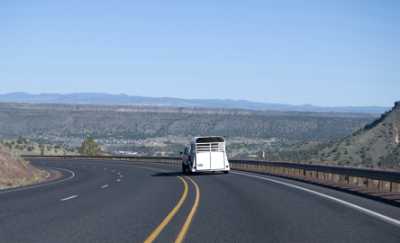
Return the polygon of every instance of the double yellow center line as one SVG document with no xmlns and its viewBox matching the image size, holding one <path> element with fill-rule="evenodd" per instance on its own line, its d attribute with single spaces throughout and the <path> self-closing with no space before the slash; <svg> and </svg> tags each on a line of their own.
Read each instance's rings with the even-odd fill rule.
<svg viewBox="0 0 400 243">
<path fill-rule="evenodd" d="M 178 212 L 182 206 L 186 199 L 188 194 L 188 184 L 184 178 L 177 176 L 183 184 L 184 188 L 183 192 L 177 204 L 176 205 L 163 220 L 151 233 L 146 239 L 143 243 L 152 243 L 160 234 L 163 230 L 170 222 Z M 190 227 L 192 221 L 197 210 L 199 204 L 200 198 L 200 190 L 198 184 L 193 180 L 189 177 L 184 177 L 192 182 L 195 188 L 196 192 L 194 203 L 176 239 L 175 238 L 175 243 L 182 243 Z"/>
<path fill-rule="evenodd" d="M 200 191 L 199 187 L 196 182 L 189 177 L 187 177 L 192 183 L 195 187 L 196 191 L 196 195 L 194 203 L 192 208 L 189 214 L 186 219 L 184 224 L 175 241 L 175 243 L 182 243 L 189 229 L 191 223 L 197 210 L 199 204 L 200 198 Z"/>
</svg>

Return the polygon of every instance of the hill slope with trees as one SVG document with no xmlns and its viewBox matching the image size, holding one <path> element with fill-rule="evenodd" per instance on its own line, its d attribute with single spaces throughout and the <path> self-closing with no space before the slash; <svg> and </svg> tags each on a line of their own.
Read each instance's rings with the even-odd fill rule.
<svg viewBox="0 0 400 243">
<path fill-rule="evenodd" d="M 338 164 L 345 164 L 360 165 L 372 167 L 400 167 L 400 102 L 396 102 L 392 110 L 385 113 L 378 119 L 367 125 L 363 128 L 359 130 L 352 135 L 347 137 L 341 141 L 325 149 L 320 152 L 320 159 L 326 161 L 333 161 Z"/>
</svg>

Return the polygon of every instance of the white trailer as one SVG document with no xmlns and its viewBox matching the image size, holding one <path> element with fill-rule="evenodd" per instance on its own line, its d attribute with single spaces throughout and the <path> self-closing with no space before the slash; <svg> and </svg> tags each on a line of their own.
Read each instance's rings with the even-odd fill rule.
<svg viewBox="0 0 400 243">
<path fill-rule="evenodd" d="M 182 157 L 182 170 L 185 174 L 189 173 L 200 172 L 214 172 L 221 171 L 227 174 L 230 170 L 229 162 L 227 158 L 226 151 L 225 139 L 222 137 L 211 136 L 213 137 L 195 137 L 190 144 L 186 147 Z"/>
</svg>

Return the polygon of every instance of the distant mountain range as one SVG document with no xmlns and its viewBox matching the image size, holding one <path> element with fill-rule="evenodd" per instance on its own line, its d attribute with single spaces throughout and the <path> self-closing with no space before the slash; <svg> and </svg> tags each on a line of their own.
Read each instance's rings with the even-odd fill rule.
<svg viewBox="0 0 400 243">
<path fill-rule="evenodd" d="M 13 93 L 0 94 L 0 102 L 46 104 L 82 104 L 105 105 L 126 105 L 149 106 L 184 107 L 215 108 L 241 109 L 258 110 L 283 111 L 312 112 L 329 112 L 352 113 L 363 113 L 380 114 L 388 110 L 389 107 L 370 106 L 360 107 L 347 106 L 345 107 L 326 107 L 310 105 L 294 105 L 256 102 L 245 100 L 221 99 L 188 99 L 165 97 L 154 97 L 132 96 L 123 94 L 89 93 L 82 93 L 62 94 L 52 93 L 34 94 L 19 92 Z"/>
</svg>

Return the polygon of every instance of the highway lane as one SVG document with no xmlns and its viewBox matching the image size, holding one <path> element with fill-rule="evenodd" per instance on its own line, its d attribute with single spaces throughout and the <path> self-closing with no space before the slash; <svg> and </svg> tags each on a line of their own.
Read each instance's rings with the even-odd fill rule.
<svg viewBox="0 0 400 243">
<path fill-rule="evenodd" d="M 400 228 L 391 225 L 334 202 L 313 195 L 305 192 L 270 182 L 231 173 L 229 176 L 204 176 L 197 178 L 203 194 L 203 200 L 196 219 L 193 225 L 207 225 L 195 234 L 191 234 L 187 239 L 199 242 L 200 238 L 208 242 L 331 242 L 399 242 L 400 236 Z M 389 206 L 390 210 L 400 211 Z M 219 215 L 211 218 L 206 215 Z M 215 206 L 209 208 L 210 204 Z"/>
<path fill-rule="evenodd" d="M 181 182 L 175 178 L 153 177 L 154 171 L 137 167 L 117 165 L 110 163 L 98 163 L 79 161 L 56 161 L 57 166 L 73 170 L 76 174 L 75 178 L 62 183 L 36 188 L 29 190 L 0 194 L 0 242 L 142 242 L 148 234 L 163 218 L 175 204 L 182 190 Z M 77 194 L 78 197 L 65 201 L 60 200 Z M 118 171 L 122 174 L 122 178 L 118 175 Z M 110 185 L 103 189 L 102 185 Z M 117 179 L 122 179 L 118 183 Z"/>
<path fill-rule="evenodd" d="M 0 194 L 0 242 L 142 242 L 150 237 L 155 230 L 160 229 L 153 242 L 172 242 L 181 240 L 185 242 L 394 242 L 400 242 L 400 227 L 388 223 L 338 203 L 301 190 L 257 178 L 236 173 L 195 175 L 188 178 L 181 175 L 178 167 L 113 161 L 94 161 L 74 160 L 46 161 L 40 160 L 33 163 L 47 166 L 64 168 L 75 172 L 75 177 L 62 182 L 25 190 Z M 313 185 L 273 177 L 261 176 L 303 187 L 341 199 L 389 216 L 395 219 L 400 219 L 400 208 L 341 192 Z M 179 201 L 183 201 L 179 208 Z"/>
</svg>

